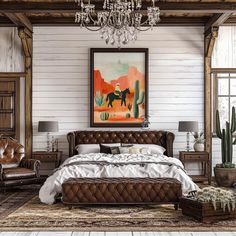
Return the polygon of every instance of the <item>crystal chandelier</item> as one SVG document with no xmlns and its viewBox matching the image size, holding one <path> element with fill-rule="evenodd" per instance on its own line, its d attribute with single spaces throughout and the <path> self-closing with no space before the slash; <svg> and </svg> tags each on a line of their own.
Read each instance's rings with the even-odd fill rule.
<svg viewBox="0 0 236 236">
<path fill-rule="evenodd" d="M 103 10 L 99 11 L 95 9 L 95 5 L 90 3 L 90 0 L 88 0 L 85 4 L 84 0 L 75 0 L 81 10 L 75 14 L 75 22 L 80 24 L 80 26 L 85 28 L 91 31 L 100 31 L 101 38 L 105 40 L 106 44 L 110 43 L 112 45 L 116 44 L 120 48 L 121 44 L 125 45 L 132 41 L 137 40 L 137 34 L 141 31 L 146 31 L 153 27 L 157 25 L 160 20 L 160 12 L 159 8 L 155 6 L 155 0 L 152 0 L 152 6 L 147 7 L 145 11 L 141 10 L 142 6 L 142 0 L 104 0 L 103 5 Z"/>
</svg>

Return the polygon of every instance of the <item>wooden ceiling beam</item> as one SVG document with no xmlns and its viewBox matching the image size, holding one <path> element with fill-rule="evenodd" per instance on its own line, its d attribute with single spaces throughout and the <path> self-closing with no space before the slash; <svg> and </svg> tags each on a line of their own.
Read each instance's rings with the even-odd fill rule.
<svg viewBox="0 0 236 236">
<path fill-rule="evenodd" d="M 158 26 L 204 26 L 208 19 L 208 17 L 161 17 L 161 21 L 158 24 Z M 78 24 L 74 22 L 74 17 L 29 17 L 30 20 L 34 26 L 78 26 Z"/>
<path fill-rule="evenodd" d="M 211 35 L 211 29 L 214 27 L 218 27 L 222 25 L 232 16 L 233 12 L 228 12 L 226 13 L 222 13 L 214 14 L 208 21 L 205 26 L 205 34 L 206 38 L 210 33 Z"/>
<path fill-rule="evenodd" d="M 32 32 L 31 34 L 27 28 L 18 28 L 18 34 L 20 38 L 22 43 L 22 47 L 25 55 L 25 57 L 32 57 Z"/>
<path fill-rule="evenodd" d="M 0 27 L 10 27 L 14 26 L 14 25 L 11 20 L 10 21 L 7 17 L 1 16 L 0 17 Z"/>
<path fill-rule="evenodd" d="M 74 13 L 78 8 L 76 4 L 72 2 L 42 2 L 34 2 L 30 1 L 26 2 L 12 1 L 10 2 L 2 2 L 0 5 L 0 13 L 51 13 L 55 12 L 58 13 Z M 225 13 L 235 11 L 236 13 L 236 3 L 230 2 L 221 2 L 215 3 L 197 2 L 199 3 L 191 2 L 187 3 L 185 2 L 181 3 L 177 2 L 157 2 L 156 5 L 160 7 L 161 11 L 164 13 Z M 143 2 L 143 10 L 150 6 L 150 2 Z M 102 10 L 103 4 L 101 3 L 95 3 L 98 10 Z"/>
<path fill-rule="evenodd" d="M 230 25 L 236 25 L 236 17 L 231 17 L 226 21 L 225 22 L 223 25 L 227 25 L 225 26 Z"/>
<path fill-rule="evenodd" d="M 17 27 L 22 27 L 26 28 L 31 32 L 33 32 L 33 27 L 31 23 L 27 17 L 22 13 L 4 13 L 4 15 L 8 17 Z"/>
<path fill-rule="evenodd" d="M 211 58 L 215 42 L 215 41 L 218 36 L 219 27 L 212 27 L 211 29 L 211 33 L 209 35 L 205 35 L 206 42 L 207 42 L 205 46 L 205 57 Z"/>
</svg>

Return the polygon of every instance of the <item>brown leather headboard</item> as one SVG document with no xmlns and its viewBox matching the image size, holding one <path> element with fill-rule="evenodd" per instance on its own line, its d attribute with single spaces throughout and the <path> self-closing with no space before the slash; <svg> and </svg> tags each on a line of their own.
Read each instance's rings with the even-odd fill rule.
<svg viewBox="0 0 236 236">
<path fill-rule="evenodd" d="M 172 157 L 173 155 L 173 143 L 175 137 L 173 133 L 165 131 L 75 131 L 67 134 L 67 138 L 69 143 L 69 155 L 70 157 L 77 154 L 75 147 L 79 144 L 88 144 L 111 143 L 127 143 L 148 144 L 155 144 L 163 146 L 166 150 L 165 155 Z"/>
</svg>

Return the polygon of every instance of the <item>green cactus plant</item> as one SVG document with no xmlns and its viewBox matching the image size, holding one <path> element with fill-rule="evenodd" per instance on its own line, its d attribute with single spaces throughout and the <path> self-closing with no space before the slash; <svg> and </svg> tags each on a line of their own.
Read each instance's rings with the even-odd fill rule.
<svg viewBox="0 0 236 236">
<path fill-rule="evenodd" d="M 226 128 L 221 129 L 220 118 L 219 112 L 217 109 L 216 114 L 216 131 L 217 137 L 221 139 L 221 144 L 222 160 L 222 164 L 218 167 L 229 168 L 234 168 L 235 166 L 236 165 L 232 163 L 233 151 L 233 145 L 235 145 L 236 143 L 236 137 L 234 140 L 233 135 L 233 134 L 236 130 L 236 120 L 235 107 L 232 107 L 232 112 L 231 121 L 231 125 L 230 122 L 226 121 Z"/>
<path fill-rule="evenodd" d="M 134 95 L 134 104 L 133 106 L 134 110 L 133 108 L 134 112 L 134 117 L 137 118 L 139 117 L 139 105 L 143 103 L 145 95 L 144 91 L 140 93 L 139 84 L 139 80 L 137 80 L 135 81 L 134 90 L 135 90 Z"/>
<path fill-rule="evenodd" d="M 130 118 L 131 117 L 130 113 L 126 113 L 126 118 Z"/>
<path fill-rule="evenodd" d="M 100 115 L 100 119 L 103 121 L 110 119 L 109 118 L 109 113 L 105 112 L 102 112 Z"/>
<path fill-rule="evenodd" d="M 97 93 L 96 91 L 95 100 L 96 105 L 100 107 L 104 105 L 105 101 L 105 98 L 103 94 L 102 93 L 101 95 L 99 90 Z"/>
</svg>

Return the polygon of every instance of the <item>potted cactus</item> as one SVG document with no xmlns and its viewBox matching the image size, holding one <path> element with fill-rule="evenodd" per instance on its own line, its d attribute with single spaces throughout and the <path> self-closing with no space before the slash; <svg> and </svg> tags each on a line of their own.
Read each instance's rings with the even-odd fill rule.
<svg viewBox="0 0 236 236">
<path fill-rule="evenodd" d="M 221 150 L 222 162 L 221 164 L 217 164 L 215 168 L 214 169 L 215 178 L 218 185 L 224 187 L 231 187 L 235 181 L 236 179 L 236 169 L 232 159 L 233 159 L 233 147 L 236 143 L 236 138 L 233 137 L 233 134 L 236 130 L 236 122 L 235 111 L 235 107 L 232 107 L 232 110 L 231 125 L 230 122 L 226 121 L 226 127 L 222 129 L 221 128 L 219 112 L 217 109 L 216 114 L 216 131 L 217 137 L 221 139 Z"/>
</svg>

